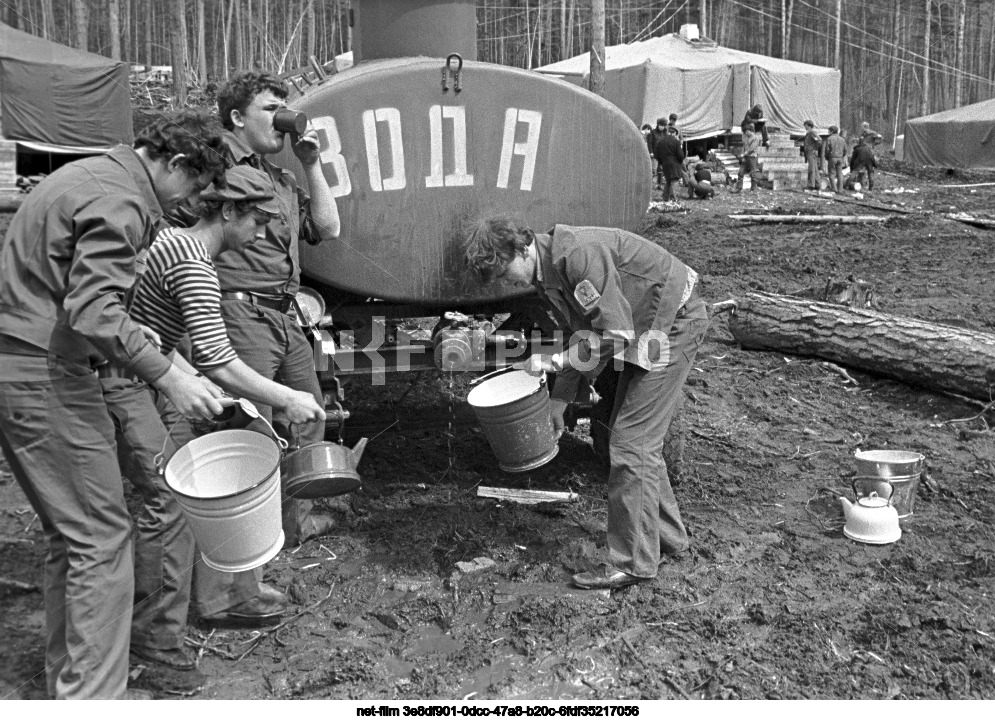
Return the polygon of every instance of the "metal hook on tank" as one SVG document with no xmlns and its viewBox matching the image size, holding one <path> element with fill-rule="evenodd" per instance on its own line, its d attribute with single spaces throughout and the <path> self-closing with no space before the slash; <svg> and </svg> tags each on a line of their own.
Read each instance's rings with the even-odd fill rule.
<svg viewBox="0 0 995 721">
<path fill-rule="evenodd" d="M 463 65 L 463 60 L 460 54 L 456 53 L 452 53 L 447 56 L 445 65 L 442 70 L 442 88 L 443 92 L 448 92 L 448 81 L 449 73 L 453 72 L 454 82 L 453 88 L 455 93 L 461 92 L 460 75 Z M 457 65 L 454 71 L 450 68 L 454 57 L 457 61 Z"/>
</svg>

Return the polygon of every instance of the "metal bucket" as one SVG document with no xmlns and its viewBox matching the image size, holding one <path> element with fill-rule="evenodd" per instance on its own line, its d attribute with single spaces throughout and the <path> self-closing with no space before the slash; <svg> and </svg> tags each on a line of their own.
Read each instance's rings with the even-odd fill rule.
<svg viewBox="0 0 995 721">
<path fill-rule="evenodd" d="M 854 480 L 854 491 L 861 485 L 871 488 L 877 479 L 885 479 L 893 488 L 890 500 L 892 506 L 896 508 L 901 519 L 911 516 L 920 479 L 925 469 L 925 456 L 919 452 L 898 450 L 873 450 L 865 451 L 857 450 L 855 454 L 857 469 L 857 476 Z"/>
<path fill-rule="evenodd" d="M 532 470 L 552 460 L 559 451 L 550 415 L 549 395 L 544 376 L 537 378 L 517 369 L 483 381 L 468 394 L 467 401 L 473 409 L 502 470 L 509 472 L 522 472 Z"/>
<path fill-rule="evenodd" d="M 857 450 L 855 454 L 858 476 L 876 476 L 889 479 L 896 477 L 919 475 L 923 470 L 925 457 L 918 452 L 897 450 L 873 450 L 865 451 Z"/>
<path fill-rule="evenodd" d="M 206 564 L 217 571 L 241 572 L 263 565 L 278 554 L 285 542 L 281 519 L 280 468 L 282 448 L 275 438 L 254 431 L 238 429 L 218 431 L 192 440 L 181 447 L 168 459 L 162 472 L 167 485 L 174 495 L 191 527 Z"/>
<path fill-rule="evenodd" d="M 885 479 L 892 489 L 890 497 L 890 504 L 897 510 L 899 518 L 903 519 L 913 515 L 913 508 L 921 474 L 906 476 L 893 476 Z M 872 491 L 876 492 L 877 484 L 884 481 L 880 476 L 856 476 L 853 481 L 853 488 L 858 498 L 868 496 Z"/>
</svg>

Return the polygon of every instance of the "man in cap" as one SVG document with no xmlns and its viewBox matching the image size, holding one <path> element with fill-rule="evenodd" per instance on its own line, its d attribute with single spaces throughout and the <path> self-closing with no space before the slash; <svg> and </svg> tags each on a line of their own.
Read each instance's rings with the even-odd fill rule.
<svg viewBox="0 0 995 721">
<path fill-rule="evenodd" d="M 661 247 L 637 235 L 618 229 L 556 225 L 548 234 L 538 234 L 514 218 L 500 216 L 483 219 L 469 233 L 464 260 L 481 282 L 536 288 L 544 304 L 574 336 L 563 354 L 532 356 L 521 366 L 531 373 L 558 372 L 551 396 L 551 411 L 555 432 L 563 433 L 565 408 L 575 397 L 582 374 L 591 382 L 604 370 L 619 373 L 610 426 L 610 471 L 608 481 L 608 563 L 598 572 L 577 573 L 572 580 L 581 588 L 617 588 L 654 579 L 662 559 L 679 555 L 688 549 L 688 538 L 670 483 L 662 452 L 665 434 L 684 394 L 682 388 L 709 323 L 704 304 L 697 292 L 697 273 Z"/>
<path fill-rule="evenodd" d="M 240 360 L 228 342 L 220 305 L 220 288 L 213 260 L 224 252 L 241 253 L 264 238 L 267 224 L 281 212 L 268 177 L 261 171 L 244 165 L 227 170 L 224 180 L 201 193 L 200 220 L 193 228 L 161 230 L 147 257 L 146 268 L 136 286 L 129 315 L 154 333 L 163 354 L 170 355 L 184 336 L 189 335 L 192 373 L 202 373 L 228 393 L 279 409 L 294 423 L 312 423 L 325 419 L 323 410 L 310 393 L 290 389 L 260 375 Z M 191 671 L 196 664 L 183 649 L 191 587 L 191 569 L 195 562 L 194 538 L 176 502 L 157 470 L 153 457 L 164 448 L 167 431 L 159 414 L 170 423 L 173 442 L 179 446 L 194 436 L 189 425 L 155 389 L 110 363 L 98 370 L 107 403 L 116 426 L 122 469 L 142 495 L 145 503 L 137 520 L 135 609 L 132 626 L 131 652 L 141 659 L 182 671 Z M 252 618 L 278 615 L 286 607 L 286 599 L 259 586 L 250 573 L 245 576 L 253 582 L 234 586 L 235 594 L 212 600 L 214 610 Z"/>
<path fill-rule="evenodd" d="M 161 214 L 207 186 L 225 168 L 217 120 L 191 110 L 153 120 L 137 137 L 133 148 L 119 146 L 107 154 L 65 165 L 36 186 L 16 214 L 0 247 L 0 444 L 18 482 L 41 521 L 49 545 L 45 569 L 46 673 L 49 694 L 56 698 L 123 698 L 126 693 L 134 579 L 130 522 L 115 451 L 113 425 L 93 367 L 105 358 L 159 389 L 183 415 L 208 418 L 221 411 L 220 392 L 179 369 L 160 353 L 141 326 L 128 316 L 123 299 L 135 280 L 137 254 L 149 245 Z"/>
</svg>

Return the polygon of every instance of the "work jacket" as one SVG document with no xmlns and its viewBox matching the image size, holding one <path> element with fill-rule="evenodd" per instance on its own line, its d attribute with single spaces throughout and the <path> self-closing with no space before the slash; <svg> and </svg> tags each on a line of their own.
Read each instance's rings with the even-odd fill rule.
<svg viewBox="0 0 995 721">
<path fill-rule="evenodd" d="M 661 247 L 639 236 L 621 229 L 556 225 L 550 234 L 536 235 L 536 245 L 538 269 L 535 283 L 541 299 L 550 307 L 561 323 L 572 332 L 585 331 L 595 334 L 591 346 L 597 357 L 597 366 L 582 372 L 566 367 L 554 386 L 553 397 L 568 401 L 573 400 L 581 374 L 593 381 L 616 354 L 648 370 L 656 369 L 670 348 L 665 339 L 679 310 L 689 295 L 696 273 Z"/>
<path fill-rule="evenodd" d="M 264 171 L 271 179 L 276 198 L 281 207 L 281 216 L 273 219 L 266 225 L 266 238 L 256 241 L 240 252 L 226 251 L 214 260 L 223 292 L 245 291 L 269 295 L 295 295 L 300 284 L 299 238 L 303 237 L 309 243 L 316 243 L 320 238 L 310 219 L 310 198 L 304 190 L 298 187 L 294 174 L 273 164 L 254 152 L 232 132 L 225 131 L 224 138 L 234 165 L 250 165 Z"/>
<path fill-rule="evenodd" d="M 152 384 L 166 372 L 171 363 L 147 340 L 139 326 L 127 315 L 124 299 L 135 280 L 137 255 L 150 245 L 162 213 L 148 172 L 133 148 L 120 145 L 108 154 L 70 163 L 46 178 L 30 193 L 14 217 L 0 250 L 0 352 L 46 355 L 51 354 L 85 365 L 97 365 L 105 359 Z"/>
</svg>

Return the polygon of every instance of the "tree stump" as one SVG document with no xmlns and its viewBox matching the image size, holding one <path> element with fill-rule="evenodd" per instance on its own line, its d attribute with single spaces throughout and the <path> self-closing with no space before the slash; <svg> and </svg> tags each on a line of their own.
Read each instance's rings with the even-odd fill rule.
<svg viewBox="0 0 995 721">
<path fill-rule="evenodd" d="M 925 387 L 958 393 L 985 401 L 991 400 L 995 391 L 995 335 L 882 313 L 872 310 L 847 307 L 791 297 L 760 293 L 751 293 L 741 300 L 729 321 L 729 328 L 735 338 L 744 348 L 770 350 L 805 356 L 813 356 L 865 371 Z"/>
</svg>

